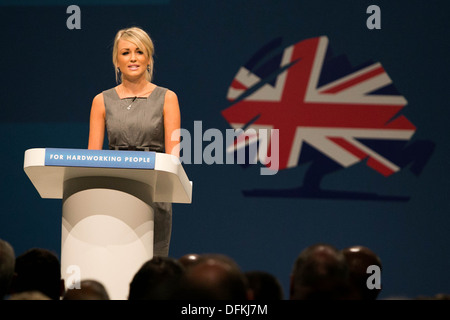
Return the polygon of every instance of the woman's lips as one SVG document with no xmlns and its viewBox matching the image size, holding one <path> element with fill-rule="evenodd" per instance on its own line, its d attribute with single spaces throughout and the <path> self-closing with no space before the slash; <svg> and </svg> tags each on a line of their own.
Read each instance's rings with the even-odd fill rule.
<svg viewBox="0 0 450 320">
<path fill-rule="evenodd" d="M 137 70 L 139 67 L 139 65 L 130 65 L 127 67 L 131 70 Z"/>
</svg>

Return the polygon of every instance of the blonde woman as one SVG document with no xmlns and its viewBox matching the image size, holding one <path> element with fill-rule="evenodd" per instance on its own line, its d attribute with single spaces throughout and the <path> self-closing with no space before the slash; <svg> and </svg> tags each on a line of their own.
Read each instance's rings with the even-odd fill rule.
<svg viewBox="0 0 450 320">
<path fill-rule="evenodd" d="M 180 113 L 177 95 L 173 91 L 152 83 L 154 45 L 148 34 L 140 28 L 133 27 L 118 31 L 115 37 L 112 58 L 118 85 L 100 93 L 93 99 L 91 110 L 88 149 L 102 149 L 104 141 L 104 134 L 106 128 L 109 149 L 116 150 L 134 150 L 164 152 L 179 156 L 179 145 Z M 168 256 L 172 221 L 172 207 L 170 203 L 155 203 L 154 256 Z"/>
</svg>

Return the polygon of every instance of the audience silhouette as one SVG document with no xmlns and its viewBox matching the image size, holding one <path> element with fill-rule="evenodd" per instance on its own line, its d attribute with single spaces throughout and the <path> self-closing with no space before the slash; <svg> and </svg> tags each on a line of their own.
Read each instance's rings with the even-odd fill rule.
<svg viewBox="0 0 450 320">
<path fill-rule="evenodd" d="M 60 300 L 64 292 L 64 281 L 61 277 L 61 272 L 59 259 L 52 251 L 42 248 L 32 248 L 17 257 L 15 261 L 15 274 L 12 282 L 11 293 L 18 293 L 28 291 L 38 291 L 54 300 Z"/>
<path fill-rule="evenodd" d="M 366 273 L 369 266 L 376 266 L 382 271 L 382 266 L 381 259 L 372 250 L 367 247 L 359 245 L 355 245 L 344 249 L 342 251 L 349 267 L 349 299 L 364 300 L 376 300 L 381 291 L 381 286 L 379 289 L 370 287 L 367 285 L 367 281 L 370 274 Z"/>
<path fill-rule="evenodd" d="M 253 270 L 255 271 L 248 271 L 244 273 L 247 278 L 248 283 L 252 293 L 253 300 L 283 300 L 284 298 L 283 289 L 278 279 L 273 275 L 265 271 Z"/>
<path fill-rule="evenodd" d="M 236 262 L 229 256 L 222 254 L 203 254 L 197 257 L 196 262 L 189 265 L 182 279 L 179 292 L 176 299 L 203 300 L 251 300 L 251 292 L 248 285 L 247 279 Z"/>
<path fill-rule="evenodd" d="M 31 290 L 29 291 L 25 291 L 11 294 L 8 300 L 53 300 L 46 295 L 39 291 L 35 290 Z"/>
<path fill-rule="evenodd" d="M 134 276 L 129 287 L 129 291 L 128 300 L 167 300 L 173 298 L 179 287 L 181 278 L 185 271 L 184 267 L 176 258 L 157 256 L 144 263 Z"/>
<path fill-rule="evenodd" d="M 344 300 L 348 295 L 348 288 L 349 272 L 346 260 L 342 252 L 332 245 L 325 243 L 317 243 L 306 248 L 300 253 L 295 261 L 291 275 L 290 292 L 290 300 Z"/>
<path fill-rule="evenodd" d="M 180 263 L 184 265 L 186 268 L 196 263 L 201 255 L 194 253 L 189 253 L 191 254 L 186 254 L 182 256 L 178 259 Z"/>
<path fill-rule="evenodd" d="M 195 300 L 272 301 L 285 300 L 281 283 L 272 273 L 259 270 L 242 271 L 240 265 L 230 256 L 219 253 L 210 253 L 204 254 L 190 253 L 177 258 L 156 256 L 144 263 L 137 271 L 130 282 L 128 296 L 128 300 Z M 340 250 L 336 247 L 328 243 L 319 242 L 309 246 L 300 251 L 293 264 L 290 275 L 288 300 L 377 300 L 381 291 L 381 286 L 368 285 L 372 274 L 368 268 L 382 270 L 381 258 L 370 248 L 360 245 L 350 246 Z M 13 247 L 5 240 L 0 239 L 0 288 L 1 300 L 111 300 L 104 285 L 95 279 L 87 279 L 80 281 L 72 288 L 65 291 L 58 257 L 52 251 L 42 248 L 33 248 L 16 257 Z M 433 296 L 422 295 L 410 299 L 423 300 L 450 300 L 450 294 L 440 293 Z M 400 297 L 401 301 L 411 298 Z"/>
<path fill-rule="evenodd" d="M 106 289 L 102 283 L 96 280 L 89 279 L 85 279 L 74 285 L 73 288 L 67 290 L 63 296 L 63 300 L 110 300 L 109 294 Z"/>
</svg>

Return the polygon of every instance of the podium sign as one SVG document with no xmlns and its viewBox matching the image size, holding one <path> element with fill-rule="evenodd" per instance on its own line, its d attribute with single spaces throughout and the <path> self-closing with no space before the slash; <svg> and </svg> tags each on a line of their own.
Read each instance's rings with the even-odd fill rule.
<svg viewBox="0 0 450 320">
<path fill-rule="evenodd" d="M 146 169 L 154 169 L 156 152 L 127 151 L 125 155 L 109 150 L 88 150 L 66 149 L 59 149 L 47 148 L 45 151 L 45 165 L 50 166 L 88 167 L 111 168 L 123 168 Z"/>
<path fill-rule="evenodd" d="M 154 229 L 153 202 L 192 203 L 192 183 L 188 178 L 178 158 L 168 154 L 154 152 L 101 150 L 39 148 L 26 150 L 24 161 L 24 171 L 42 198 L 62 199 L 61 272 L 66 281 L 71 274 L 67 274 L 67 270 L 79 270 L 81 279 L 96 279 L 104 284 L 111 298 L 117 300 L 127 299 L 130 281 L 142 264 L 153 257 L 153 239 Z M 66 282 L 66 286 L 73 285 Z"/>
</svg>

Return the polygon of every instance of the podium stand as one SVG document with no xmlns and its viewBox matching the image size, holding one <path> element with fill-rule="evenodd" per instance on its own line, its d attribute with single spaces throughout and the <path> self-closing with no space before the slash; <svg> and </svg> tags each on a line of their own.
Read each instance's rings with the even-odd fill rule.
<svg viewBox="0 0 450 320">
<path fill-rule="evenodd" d="M 77 281 L 85 279 L 94 279 L 100 281 L 106 288 L 112 300 L 124 300 L 128 298 L 129 285 L 134 275 L 142 264 L 153 257 L 153 238 L 154 231 L 153 202 L 192 203 L 192 183 L 188 178 L 178 158 L 169 154 L 152 152 L 74 149 L 35 148 L 26 150 L 24 160 L 24 170 L 41 197 L 51 199 L 62 199 L 61 274 L 69 288 Z"/>
</svg>

